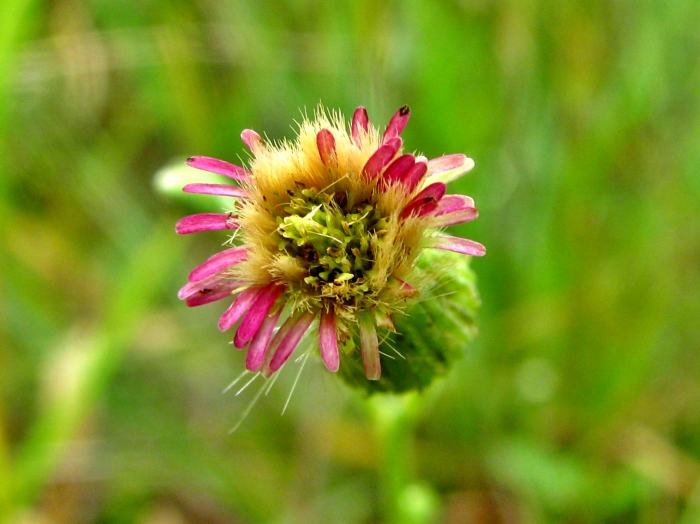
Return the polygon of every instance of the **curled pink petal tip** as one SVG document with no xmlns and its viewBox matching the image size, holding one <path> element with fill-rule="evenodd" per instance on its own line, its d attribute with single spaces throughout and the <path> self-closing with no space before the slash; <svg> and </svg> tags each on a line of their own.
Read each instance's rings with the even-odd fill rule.
<svg viewBox="0 0 700 524">
<path fill-rule="evenodd" d="M 410 109 L 408 105 L 404 105 L 393 115 L 386 129 L 381 142 L 384 143 L 391 139 L 399 136 L 405 127 L 410 116 Z"/>
<path fill-rule="evenodd" d="M 256 148 L 262 146 L 262 139 L 258 133 L 253 130 L 249 129 L 245 129 L 241 134 L 241 139 L 246 146 L 252 151 L 254 152 Z"/>
<path fill-rule="evenodd" d="M 327 129 L 321 129 L 317 135 L 317 146 L 321 160 L 325 166 L 329 167 L 337 163 L 337 159 L 335 139 L 331 131 Z"/>
<path fill-rule="evenodd" d="M 446 183 L 450 182 L 460 177 L 471 170 L 475 165 L 473 160 L 465 155 L 461 154 L 453 154 L 432 159 L 428 161 L 428 172 L 429 180 L 434 181 L 440 181 Z"/>
<path fill-rule="evenodd" d="M 368 132 L 369 126 L 369 120 L 367 112 L 364 107 L 360 106 L 355 111 L 353 115 L 351 128 L 351 132 L 354 143 L 359 147 L 362 147 L 362 135 Z"/>
<path fill-rule="evenodd" d="M 445 227 L 459 224 L 473 220 L 478 217 L 478 212 L 474 205 L 474 201 L 470 197 L 462 195 L 447 195 L 440 200 L 434 213 L 435 221 L 433 222 L 436 227 Z"/>
</svg>

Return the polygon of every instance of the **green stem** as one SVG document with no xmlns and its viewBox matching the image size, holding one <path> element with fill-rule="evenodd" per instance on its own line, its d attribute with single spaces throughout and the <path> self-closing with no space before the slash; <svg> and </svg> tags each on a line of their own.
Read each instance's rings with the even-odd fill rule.
<svg viewBox="0 0 700 524">
<path fill-rule="evenodd" d="M 437 500 L 431 489 L 415 482 L 413 429 L 421 397 L 417 393 L 402 396 L 384 395 L 374 395 L 369 402 L 379 454 L 379 476 L 381 492 L 380 491 L 385 524 L 426 524 L 434 521 L 437 513 Z"/>
<path fill-rule="evenodd" d="M 406 408 L 406 402 L 403 397 L 387 396 L 376 396 L 371 399 L 373 410 L 375 430 L 380 457 L 379 469 L 382 503 L 386 524 L 398 524 L 402 522 L 400 518 L 400 498 L 404 488 L 408 483 L 411 467 L 409 463 L 411 448 L 411 426 Z"/>
</svg>

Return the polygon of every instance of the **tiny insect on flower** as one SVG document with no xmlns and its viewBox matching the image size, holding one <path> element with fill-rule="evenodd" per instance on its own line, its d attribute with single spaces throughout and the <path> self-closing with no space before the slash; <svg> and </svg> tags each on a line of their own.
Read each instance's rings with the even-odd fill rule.
<svg viewBox="0 0 700 524">
<path fill-rule="evenodd" d="M 353 336 L 358 335 L 365 376 L 372 381 L 381 377 L 378 329 L 393 331 L 392 315 L 404 310 L 409 300 L 420 293 L 420 284 L 412 282 L 416 258 L 424 248 L 440 249 L 475 256 L 485 255 L 485 248 L 477 242 L 440 233 L 441 228 L 474 220 L 479 215 L 470 196 L 446 194 L 446 184 L 469 171 L 475 164 L 462 153 L 430 159 L 404 152 L 401 134 L 411 114 L 407 105 L 395 113 L 382 134 L 370 124 L 365 108 L 355 110 L 349 132 L 341 116 L 319 110 L 314 121 L 303 120 L 296 142 L 266 142 L 253 130 L 244 130 L 240 137 L 253 154 L 248 169 L 209 157 L 191 157 L 186 161 L 189 166 L 231 178 L 239 184 L 188 184 L 184 192 L 231 197 L 234 203 L 229 213 L 202 213 L 180 219 L 175 230 L 181 234 L 215 230 L 236 230 L 231 247 L 215 254 L 190 272 L 187 283 L 177 295 L 192 307 L 237 295 L 219 319 L 219 328 L 226 331 L 238 323 L 233 342 L 238 349 L 248 348 L 245 368 L 269 377 L 283 366 L 310 327 L 318 319 L 318 343 L 323 362 L 330 371 L 338 371 L 343 349 L 354 347 Z"/>
</svg>

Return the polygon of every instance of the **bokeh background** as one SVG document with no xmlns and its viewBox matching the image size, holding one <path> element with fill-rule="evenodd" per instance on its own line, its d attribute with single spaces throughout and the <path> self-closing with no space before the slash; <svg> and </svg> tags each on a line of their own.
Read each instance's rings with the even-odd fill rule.
<svg viewBox="0 0 700 524">
<path fill-rule="evenodd" d="M 237 160 L 248 158 L 238 134 L 248 126 L 275 138 L 293 137 L 292 122 L 321 103 L 349 114 L 360 104 L 380 126 L 404 103 L 413 108 L 405 143 L 430 157 L 461 151 L 476 159 L 477 168 L 451 189 L 474 196 L 481 216 L 455 232 L 486 244 L 488 256 L 473 261 L 483 301 L 479 337 L 450 375 L 428 391 L 415 426 L 413 474 L 437 495 L 440 522 L 499 523 L 700 523 L 700 3 L 695 0 L 326 0 L 1 0 L 0 5 L 0 520 L 13 523 L 379 523 L 377 448 L 362 399 L 313 361 L 304 371 L 285 415 L 280 416 L 296 372 L 286 372 L 235 433 L 228 434 L 258 389 L 253 385 L 239 396 L 220 391 L 243 370 L 243 357 L 215 327 L 221 304 L 189 310 L 174 296 L 190 270 L 223 242 L 222 232 L 177 238 L 172 226 L 184 214 L 212 209 L 208 198 L 187 199 L 158 190 L 156 174 L 194 154 Z"/>
</svg>

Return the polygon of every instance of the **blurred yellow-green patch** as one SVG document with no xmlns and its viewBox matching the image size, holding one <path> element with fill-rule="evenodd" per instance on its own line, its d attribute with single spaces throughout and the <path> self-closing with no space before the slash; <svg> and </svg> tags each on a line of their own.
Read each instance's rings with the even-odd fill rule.
<svg viewBox="0 0 700 524">
<path fill-rule="evenodd" d="M 3 524 L 312 523 L 440 522 L 449 523 L 697 523 L 700 519 L 700 8 L 698 0 L 407 0 L 403 1 L 221 0 L 1 0 L 0 5 L 0 520 Z M 393 426 L 372 425 L 380 414 L 311 357 L 282 416 L 299 365 L 292 362 L 235 433 L 228 434 L 263 383 L 220 393 L 244 368 L 244 357 L 216 327 L 220 303 L 189 310 L 175 296 L 191 268 L 218 250 L 227 238 L 223 232 L 176 237 L 173 224 L 185 214 L 222 211 L 225 201 L 179 194 L 177 186 L 195 180 L 181 161 L 195 154 L 244 163 L 250 158 L 238 135 L 248 127 L 275 139 L 295 136 L 288 124 L 321 103 L 349 115 L 362 104 L 376 123 L 384 122 L 405 103 L 413 110 L 404 143 L 428 157 L 461 152 L 477 161 L 473 172 L 451 185 L 450 192 L 472 195 L 481 216 L 453 233 L 484 243 L 489 254 L 472 262 L 482 302 L 477 321 L 479 334 L 463 359 Z M 396 495 L 403 505 L 393 509 L 379 488 L 399 482 L 408 479 Z M 392 454 L 414 457 L 406 472 L 385 467 Z"/>
</svg>

